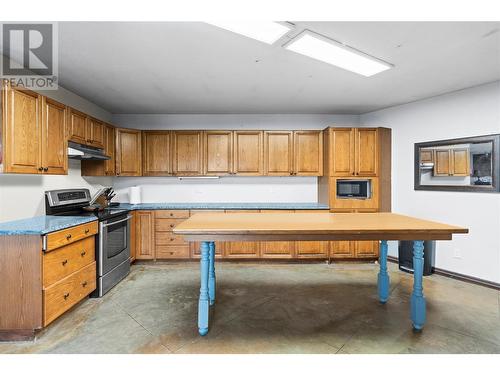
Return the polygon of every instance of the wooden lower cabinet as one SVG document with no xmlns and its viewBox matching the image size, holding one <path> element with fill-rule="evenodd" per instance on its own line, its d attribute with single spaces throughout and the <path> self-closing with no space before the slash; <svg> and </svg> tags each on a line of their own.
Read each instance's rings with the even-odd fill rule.
<svg viewBox="0 0 500 375">
<path fill-rule="evenodd" d="M 132 260 L 151 260 L 200 259 L 200 242 L 186 242 L 182 236 L 174 233 L 174 228 L 189 217 L 198 213 L 214 213 L 218 212 L 239 213 L 307 213 L 311 214 L 329 212 L 329 210 L 191 210 L 156 210 L 152 211 L 137 211 L 133 213 L 132 225 L 135 229 L 132 233 L 131 244 L 132 248 L 131 253 Z M 379 252 L 379 241 L 281 241 L 235 242 L 215 242 L 216 258 L 229 259 L 366 259 L 377 259 Z M 333 212 L 375 212 L 375 209 L 338 209 Z"/>
</svg>

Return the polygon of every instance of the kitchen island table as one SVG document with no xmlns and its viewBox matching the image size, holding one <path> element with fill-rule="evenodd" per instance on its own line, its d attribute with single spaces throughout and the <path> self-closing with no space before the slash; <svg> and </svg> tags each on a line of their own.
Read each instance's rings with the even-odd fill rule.
<svg viewBox="0 0 500 375">
<path fill-rule="evenodd" d="M 380 303 L 385 303 L 389 296 L 389 277 L 387 271 L 387 240 L 414 240 L 413 252 L 414 279 L 410 310 L 414 329 L 418 331 L 423 328 L 426 316 L 426 305 L 423 293 L 423 240 L 451 240 L 453 234 L 468 233 L 468 229 L 391 213 L 341 213 L 337 214 L 323 213 L 314 214 L 258 213 L 197 213 L 176 227 L 174 233 L 184 236 L 187 241 L 201 241 L 200 280 L 200 291 L 198 315 L 198 328 L 200 335 L 207 335 L 209 327 L 209 306 L 215 304 L 216 294 L 215 255 L 215 241 L 307 241 L 348 241 L 377 240 L 381 241 L 379 262 L 381 267 L 378 276 L 378 295 Z"/>
</svg>

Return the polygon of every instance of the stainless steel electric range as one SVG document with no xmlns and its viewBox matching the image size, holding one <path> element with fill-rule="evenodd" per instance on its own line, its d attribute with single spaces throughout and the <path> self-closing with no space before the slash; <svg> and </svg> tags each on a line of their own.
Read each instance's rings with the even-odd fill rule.
<svg viewBox="0 0 500 375">
<path fill-rule="evenodd" d="M 96 216 L 99 222 L 99 232 L 96 237 L 95 250 L 95 256 L 97 263 L 97 287 L 90 297 L 101 297 L 120 281 L 130 273 L 130 221 L 131 217 L 128 210 L 111 208 L 107 208 L 100 210 L 86 211 L 84 208 L 89 206 L 91 199 L 90 193 L 88 189 L 65 189 L 61 190 L 45 191 L 46 215 L 73 216 Z"/>
</svg>

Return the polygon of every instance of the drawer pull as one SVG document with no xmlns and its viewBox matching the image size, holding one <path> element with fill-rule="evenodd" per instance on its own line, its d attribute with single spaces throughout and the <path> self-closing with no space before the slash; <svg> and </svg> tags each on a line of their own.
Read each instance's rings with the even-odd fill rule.
<svg viewBox="0 0 500 375">
<path fill-rule="evenodd" d="M 69 297 L 70 293 L 65 293 L 63 296 L 65 300 Z"/>
<path fill-rule="evenodd" d="M 87 285 L 87 281 L 83 281 L 85 282 L 82 282 L 82 287 L 86 287 Z"/>
<path fill-rule="evenodd" d="M 170 213 L 170 216 L 173 217 L 174 216 L 173 213 Z"/>
<path fill-rule="evenodd" d="M 173 228 L 174 228 L 175 225 L 174 224 L 170 224 L 170 227 Z"/>
<path fill-rule="evenodd" d="M 86 255 L 86 251 L 82 251 L 81 253 L 81 257 L 84 257 Z"/>
<path fill-rule="evenodd" d="M 170 238 L 170 241 L 174 241 L 174 238 Z"/>
<path fill-rule="evenodd" d="M 69 233 L 66 237 L 67 240 L 69 241 L 71 239 L 72 235 L 70 234 Z"/>
<path fill-rule="evenodd" d="M 66 259 L 62 261 L 62 265 L 65 266 L 68 262 L 68 260 Z"/>
<path fill-rule="evenodd" d="M 88 234 L 90 231 L 91 230 L 87 228 L 86 230 L 85 228 L 85 234 Z"/>
</svg>

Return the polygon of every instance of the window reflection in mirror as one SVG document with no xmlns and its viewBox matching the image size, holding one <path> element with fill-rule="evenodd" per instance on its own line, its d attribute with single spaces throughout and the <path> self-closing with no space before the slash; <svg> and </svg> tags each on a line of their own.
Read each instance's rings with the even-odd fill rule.
<svg viewBox="0 0 500 375">
<path fill-rule="evenodd" d="M 498 175 L 498 135 L 482 137 L 474 137 L 463 139 L 457 139 L 455 144 L 452 140 L 421 143 L 415 145 L 415 188 L 422 190 L 456 190 L 460 191 L 491 190 L 498 191 L 497 181 Z"/>
</svg>

